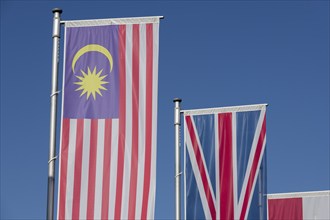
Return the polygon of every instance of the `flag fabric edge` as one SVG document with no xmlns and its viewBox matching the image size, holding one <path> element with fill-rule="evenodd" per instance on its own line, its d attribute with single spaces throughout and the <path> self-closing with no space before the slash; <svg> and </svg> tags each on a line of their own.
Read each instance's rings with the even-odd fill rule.
<svg viewBox="0 0 330 220">
<path fill-rule="evenodd" d="M 118 25 L 137 24 L 155 23 L 159 23 L 159 20 L 164 17 L 162 16 L 152 16 L 148 17 L 140 17 L 120 18 L 110 18 L 102 19 L 82 20 L 78 20 L 62 21 L 62 23 L 64 23 L 66 27 L 85 27 L 94 26 L 113 25 Z"/>
</svg>

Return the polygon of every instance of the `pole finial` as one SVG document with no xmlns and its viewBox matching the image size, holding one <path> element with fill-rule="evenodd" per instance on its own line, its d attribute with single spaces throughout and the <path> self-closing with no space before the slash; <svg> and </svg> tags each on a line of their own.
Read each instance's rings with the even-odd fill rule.
<svg viewBox="0 0 330 220">
<path fill-rule="evenodd" d="M 62 13 L 62 9 L 58 8 L 55 8 L 51 11 L 54 13 L 58 12 L 59 13 L 61 14 Z"/>
<path fill-rule="evenodd" d="M 173 102 L 181 102 L 183 100 L 179 98 L 175 98 L 174 97 Z"/>
</svg>

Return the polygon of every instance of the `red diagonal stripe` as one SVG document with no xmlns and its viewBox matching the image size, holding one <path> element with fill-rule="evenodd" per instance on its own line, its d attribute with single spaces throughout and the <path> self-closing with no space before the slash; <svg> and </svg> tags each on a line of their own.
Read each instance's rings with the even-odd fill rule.
<svg viewBox="0 0 330 220">
<path fill-rule="evenodd" d="M 249 199 L 252 193 L 252 188 L 255 177 L 256 178 L 258 166 L 258 163 L 261 157 L 261 154 L 264 141 L 266 134 L 266 119 L 264 116 L 263 122 L 258 141 L 256 148 L 256 151 L 253 160 L 251 170 L 248 181 L 245 196 L 243 201 L 242 210 L 240 216 L 240 220 L 244 219 L 245 215 L 246 215 Z"/>
<path fill-rule="evenodd" d="M 212 196 L 211 190 L 211 186 L 208 184 L 207 175 L 205 164 L 203 164 L 203 161 L 201 153 L 199 148 L 198 145 L 197 137 L 194 130 L 192 120 L 190 116 L 186 116 L 186 121 L 187 127 L 192 143 L 192 145 L 195 155 L 202 181 L 204 190 L 208 204 L 210 211 L 212 219 L 216 219 L 216 214 L 215 205 Z"/>
</svg>

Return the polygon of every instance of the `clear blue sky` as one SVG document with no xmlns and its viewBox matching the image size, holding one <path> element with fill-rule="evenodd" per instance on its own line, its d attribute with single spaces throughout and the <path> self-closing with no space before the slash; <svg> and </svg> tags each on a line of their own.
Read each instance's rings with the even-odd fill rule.
<svg viewBox="0 0 330 220">
<path fill-rule="evenodd" d="M 269 103 L 267 115 L 268 193 L 302 191 L 329 190 L 329 58 L 329 1 L 162 1 L 11 1 L 1 0 L 1 149 L 1 202 L 0 219 L 44 219 L 46 215 L 47 165 L 49 149 L 49 131 L 52 35 L 52 8 L 59 7 L 63 9 L 62 20 L 161 15 L 165 16 L 160 25 L 159 86 L 157 185 L 155 218 L 174 218 L 174 157 L 173 98 L 178 97 L 183 99 L 182 105 L 183 109 L 202 108 L 262 103 Z M 61 39 L 61 52 L 64 47 Z"/>
</svg>

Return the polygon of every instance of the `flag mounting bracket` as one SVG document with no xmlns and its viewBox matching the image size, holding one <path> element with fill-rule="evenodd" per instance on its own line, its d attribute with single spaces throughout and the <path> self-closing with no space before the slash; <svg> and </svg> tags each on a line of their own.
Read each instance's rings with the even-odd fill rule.
<svg viewBox="0 0 330 220">
<path fill-rule="evenodd" d="M 61 91 L 56 91 L 49 96 L 52 97 L 55 95 L 58 95 L 60 92 Z"/>
<path fill-rule="evenodd" d="M 57 156 L 53 157 L 48 161 L 48 164 L 54 160 L 58 159 L 57 158 Z"/>
<path fill-rule="evenodd" d="M 181 172 L 177 174 L 176 173 L 175 178 L 183 174 L 181 173 L 183 172 Z"/>
</svg>

